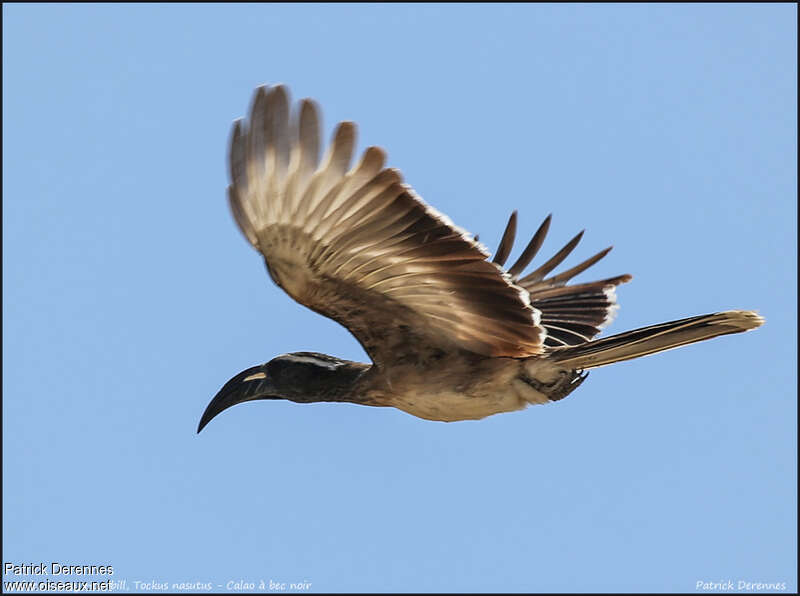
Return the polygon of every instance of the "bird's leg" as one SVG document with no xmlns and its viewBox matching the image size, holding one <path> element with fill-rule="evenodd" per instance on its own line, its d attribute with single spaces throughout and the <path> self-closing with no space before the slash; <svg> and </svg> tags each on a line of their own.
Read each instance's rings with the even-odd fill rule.
<svg viewBox="0 0 800 596">
<path fill-rule="evenodd" d="M 521 377 L 524 381 L 540 393 L 547 396 L 552 401 L 557 401 L 564 398 L 581 385 L 588 375 L 588 372 L 578 371 L 560 371 L 557 379 L 551 383 L 544 383 L 533 378 L 525 376 Z"/>
</svg>

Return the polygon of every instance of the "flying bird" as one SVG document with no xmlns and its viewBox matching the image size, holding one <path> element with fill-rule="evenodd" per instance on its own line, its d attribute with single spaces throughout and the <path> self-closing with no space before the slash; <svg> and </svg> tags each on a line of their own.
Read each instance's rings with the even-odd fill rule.
<svg viewBox="0 0 800 596">
<path fill-rule="evenodd" d="M 569 281 L 608 254 L 610 247 L 561 273 L 551 274 L 580 242 L 582 232 L 533 271 L 524 272 L 541 247 L 552 218 L 546 218 L 516 261 L 504 269 L 515 239 L 517 214 L 512 213 L 494 257 L 475 238 L 422 200 L 395 169 L 385 167 L 386 153 L 379 147 L 369 147 L 351 168 L 357 132 L 354 122 L 340 122 L 321 161 L 319 108 L 307 98 L 292 112 L 286 86 L 259 87 L 253 96 L 248 121 L 236 120 L 230 137 L 228 202 L 234 218 L 244 236 L 263 257 L 271 279 L 297 302 L 346 326 L 372 360 L 368 365 L 314 352 L 287 353 L 237 374 L 220 389 L 199 420 L 198 433 L 221 411 L 246 401 L 283 399 L 299 403 L 338 402 L 394 407 L 426 420 L 447 421 L 475 419 L 563 399 L 583 383 L 590 369 L 761 326 L 764 320 L 754 311 L 736 310 L 683 318 L 595 340 L 617 310 L 615 287 L 632 279 L 629 274 L 572 285 Z"/>
</svg>

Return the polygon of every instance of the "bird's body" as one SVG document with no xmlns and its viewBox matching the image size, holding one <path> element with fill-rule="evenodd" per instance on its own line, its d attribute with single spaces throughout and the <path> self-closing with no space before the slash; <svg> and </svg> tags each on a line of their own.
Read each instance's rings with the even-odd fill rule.
<svg viewBox="0 0 800 596">
<path fill-rule="evenodd" d="M 202 416 L 199 431 L 218 413 L 235 404 L 258 399 L 286 399 L 297 402 L 341 402 L 394 407 L 423 419 L 442 421 L 471 420 L 562 399 L 584 382 L 585 370 L 760 326 L 764 320 L 752 311 L 728 311 L 668 322 L 601 339 L 593 339 L 612 319 L 617 308 L 615 287 L 632 279 L 629 275 L 569 285 L 569 281 L 609 253 L 610 247 L 562 273 L 549 275 L 576 247 L 582 232 L 533 272 L 522 274 L 540 248 L 550 226 L 549 215 L 513 265 L 503 268 L 514 243 L 517 212 L 512 214 L 494 259 L 474 238 L 419 198 L 395 169 L 384 168 L 385 154 L 380 148 L 368 147 L 358 164 L 349 168 L 355 142 L 355 125 L 341 122 L 325 156 L 320 163 L 319 116 L 313 101 L 304 100 L 292 118 L 285 87 L 258 88 L 246 124 L 236 121 L 231 138 L 229 204 L 244 237 L 263 255 L 270 277 L 296 301 L 348 327 L 373 361 L 368 365 L 310 352 L 284 355 L 234 376 L 219 392 Z"/>
<path fill-rule="evenodd" d="M 377 405 L 391 406 L 423 419 L 448 422 L 480 419 L 493 414 L 523 409 L 530 402 L 526 400 L 528 396 L 517 385 L 523 374 L 524 361 L 518 359 L 501 357 L 493 358 L 456 353 L 434 360 L 403 364 L 383 370 L 375 369 L 369 387 L 365 392 Z"/>
<path fill-rule="evenodd" d="M 529 404 L 546 403 L 554 400 L 531 385 L 531 373 L 551 383 L 559 378 L 557 370 L 548 361 L 507 358 L 489 358 L 468 353 L 447 354 L 438 358 L 401 363 L 383 368 L 363 363 L 344 360 L 318 353 L 303 352 L 278 356 L 269 363 L 246 371 L 234 384 L 237 389 L 252 384 L 281 382 L 281 386 L 310 389 L 307 393 L 286 391 L 281 397 L 298 403 L 319 402 L 346 402 L 379 407 L 394 407 L 420 418 L 438 421 L 476 420 L 494 414 L 522 409 Z M 283 383 L 286 370 L 293 370 L 293 375 Z M 324 378 L 328 373 L 338 376 L 335 382 Z M 314 380 L 322 380 L 319 387 L 313 387 Z"/>
</svg>

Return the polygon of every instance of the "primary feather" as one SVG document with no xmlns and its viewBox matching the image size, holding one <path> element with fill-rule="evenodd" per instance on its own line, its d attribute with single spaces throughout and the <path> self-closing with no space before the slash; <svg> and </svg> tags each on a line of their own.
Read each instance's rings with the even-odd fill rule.
<svg viewBox="0 0 800 596">
<path fill-rule="evenodd" d="M 380 148 L 369 147 L 355 166 L 350 168 L 357 133 L 353 122 L 340 123 L 323 160 L 318 165 L 319 117 L 314 102 L 303 100 L 297 116 L 291 120 L 287 90 L 280 86 L 257 89 L 247 122 L 237 121 L 231 136 L 230 158 L 231 184 L 229 195 L 232 213 L 244 235 L 264 257 L 272 278 L 297 301 L 344 324 L 356 337 L 377 364 L 391 358 L 424 354 L 426 350 L 455 347 L 488 356 L 528 356 L 542 352 L 546 330 L 538 324 L 538 311 L 530 306 L 528 292 L 492 263 L 477 242 L 428 205 L 404 182 L 398 169 L 384 168 L 385 154 Z"/>
</svg>

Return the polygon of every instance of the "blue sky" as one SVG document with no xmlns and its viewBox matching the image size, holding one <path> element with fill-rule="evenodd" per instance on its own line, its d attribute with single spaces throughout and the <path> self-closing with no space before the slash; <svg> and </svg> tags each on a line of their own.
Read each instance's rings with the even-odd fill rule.
<svg viewBox="0 0 800 596">
<path fill-rule="evenodd" d="M 3 5 L 3 561 L 113 565 L 115 580 L 167 583 L 206 582 L 223 591 L 230 581 L 311 582 L 311 591 L 695 591 L 698 581 L 786 582 L 787 591 L 797 590 L 796 489 L 797 12 L 795 5 Z M 609 332 L 730 308 L 757 308 L 767 321 L 763 328 L 592 372 L 585 385 L 562 402 L 470 423 L 425 422 L 398 411 L 337 404 L 248 403 L 225 412 L 196 436 L 197 421 L 210 398 L 230 376 L 284 352 L 311 350 L 362 361 L 367 357 L 345 329 L 293 302 L 269 280 L 262 262 L 238 232 L 226 206 L 226 144 L 231 122 L 245 112 L 254 86 L 287 83 L 295 98 L 313 96 L 322 105 L 326 138 L 339 119 L 358 121 L 361 147 L 379 144 L 423 198 L 494 248 L 511 209 L 520 210 L 520 236 L 530 235 L 550 211 L 554 219 L 543 251 L 552 253 L 583 227 L 588 231 L 568 266 L 613 243 L 616 250 L 579 280 L 631 273 L 635 281 L 619 288 L 620 312 Z"/>
</svg>

